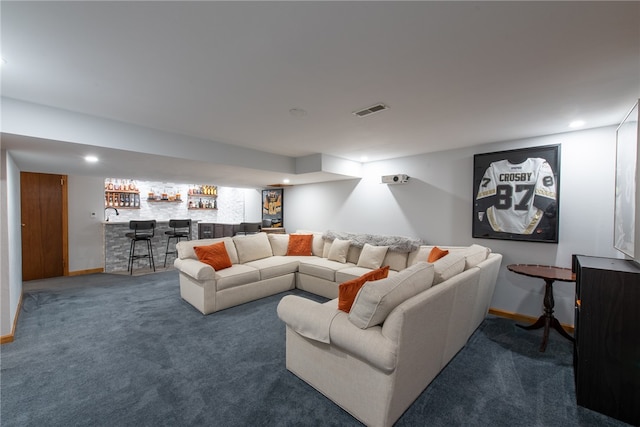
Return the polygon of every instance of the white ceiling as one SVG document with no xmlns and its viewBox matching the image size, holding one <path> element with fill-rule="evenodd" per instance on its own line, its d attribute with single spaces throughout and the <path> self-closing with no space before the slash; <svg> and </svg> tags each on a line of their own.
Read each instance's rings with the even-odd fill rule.
<svg viewBox="0 0 640 427">
<path fill-rule="evenodd" d="M 363 155 L 372 161 L 568 131 L 568 123 L 581 118 L 589 128 L 618 124 L 640 95 L 640 2 L 223 2 L 2 2 L 0 6 L 2 67 L 1 96 L 169 132 L 290 157 L 320 153 L 360 162 Z M 3 135 L 2 147 L 12 151 L 20 169 L 60 173 L 78 173 L 71 157 L 60 145 Z M 187 179 L 194 177 L 194 161 L 184 159 L 167 165 L 167 158 L 145 157 L 149 173 L 175 169 Z M 234 175 L 247 177 L 241 185 L 267 185 L 279 177 L 252 167 Z M 382 101 L 391 109 L 363 118 L 356 117 L 351 112 Z M 292 107 L 307 111 L 302 117 L 290 114 Z M 111 150 L 110 156 L 122 156 L 127 151 Z M 103 172 L 97 166 L 86 174 Z"/>
</svg>

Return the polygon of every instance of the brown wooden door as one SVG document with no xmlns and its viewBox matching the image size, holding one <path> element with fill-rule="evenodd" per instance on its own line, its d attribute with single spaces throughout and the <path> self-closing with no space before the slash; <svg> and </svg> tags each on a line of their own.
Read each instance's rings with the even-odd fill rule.
<svg viewBox="0 0 640 427">
<path fill-rule="evenodd" d="M 21 172 L 21 209 L 22 231 L 22 269 L 23 281 L 68 275 L 67 258 L 67 175 L 59 175 Z"/>
</svg>

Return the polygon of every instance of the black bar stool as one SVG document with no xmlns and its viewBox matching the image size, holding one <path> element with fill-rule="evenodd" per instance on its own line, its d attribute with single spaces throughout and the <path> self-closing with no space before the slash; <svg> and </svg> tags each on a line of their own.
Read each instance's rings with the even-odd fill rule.
<svg viewBox="0 0 640 427">
<path fill-rule="evenodd" d="M 151 241 L 155 234 L 156 220 L 131 220 L 129 223 L 129 228 L 134 232 L 126 233 L 126 237 L 131 239 L 128 267 L 128 272 L 129 270 L 131 275 L 133 272 L 133 264 L 134 260 L 142 258 L 148 258 L 150 266 L 155 273 L 155 263 L 153 253 L 153 249 Z M 147 255 L 135 255 L 135 244 L 139 241 L 146 241 L 147 247 Z"/>
<path fill-rule="evenodd" d="M 177 254 L 177 249 L 173 251 L 169 252 L 169 246 L 171 239 L 176 239 L 176 244 L 182 240 L 180 239 L 186 238 L 187 240 L 191 240 L 191 219 L 173 219 L 169 221 L 169 227 L 173 229 L 165 232 L 165 234 L 168 236 L 164 262 L 164 267 L 166 267 L 167 257 L 168 254 Z"/>
</svg>

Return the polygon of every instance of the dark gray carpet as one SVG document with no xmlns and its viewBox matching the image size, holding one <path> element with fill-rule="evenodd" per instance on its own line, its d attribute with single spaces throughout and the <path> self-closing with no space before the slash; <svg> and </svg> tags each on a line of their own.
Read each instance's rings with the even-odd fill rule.
<svg viewBox="0 0 640 427">
<path fill-rule="evenodd" d="M 249 426 L 348 426 L 360 423 L 285 369 L 284 325 L 276 316 L 276 306 L 284 293 L 205 316 L 180 299 L 176 271 L 134 277 L 104 274 L 56 279 L 57 290 L 35 290 L 26 292 L 14 342 L 0 346 L 1 375 L 0 418 L 1 426 Z M 540 331 L 523 331 L 506 319 L 488 318 L 466 346 L 398 421 L 397 426 L 615 426 L 624 424 L 594 412 L 576 406 L 573 382 L 571 344 L 553 333 L 546 353 L 539 353 Z M 294 292 L 311 298 L 322 299 L 299 291 Z"/>
</svg>

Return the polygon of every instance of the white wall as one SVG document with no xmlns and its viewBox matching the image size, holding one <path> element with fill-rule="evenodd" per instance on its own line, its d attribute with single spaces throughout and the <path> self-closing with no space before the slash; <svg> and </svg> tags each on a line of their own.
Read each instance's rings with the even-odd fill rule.
<svg viewBox="0 0 640 427">
<path fill-rule="evenodd" d="M 0 211 L 0 266 L 1 270 L 0 301 L 0 336 L 5 336 L 11 334 L 13 325 L 22 293 L 22 269 L 21 236 L 20 189 L 20 172 L 12 158 L 6 151 L 0 150 L 1 165 L 0 198 L 3 202 Z"/>
<path fill-rule="evenodd" d="M 245 217 L 244 222 L 261 222 L 262 218 L 262 189 L 245 189 L 244 191 L 245 197 L 244 201 L 245 211 L 244 213 Z"/>
<path fill-rule="evenodd" d="M 428 243 L 448 245 L 484 244 L 505 257 L 492 303 L 493 308 L 536 317 L 542 313 L 543 280 L 519 276 L 506 270 L 506 265 L 514 263 L 533 263 L 570 267 L 572 253 L 622 258 L 612 244 L 615 162 L 615 126 L 598 129 L 513 141 L 365 164 L 362 179 L 330 183 L 314 184 L 286 188 L 284 196 L 285 226 L 289 232 L 296 229 L 333 230 L 412 236 L 421 238 Z M 561 144 L 559 244 L 472 239 L 473 154 L 552 144 Z M 574 284 L 557 282 L 554 287 L 556 317 L 564 324 L 573 324 Z M 407 185 L 380 185 L 380 175 L 404 173 L 411 177 Z"/>
</svg>

